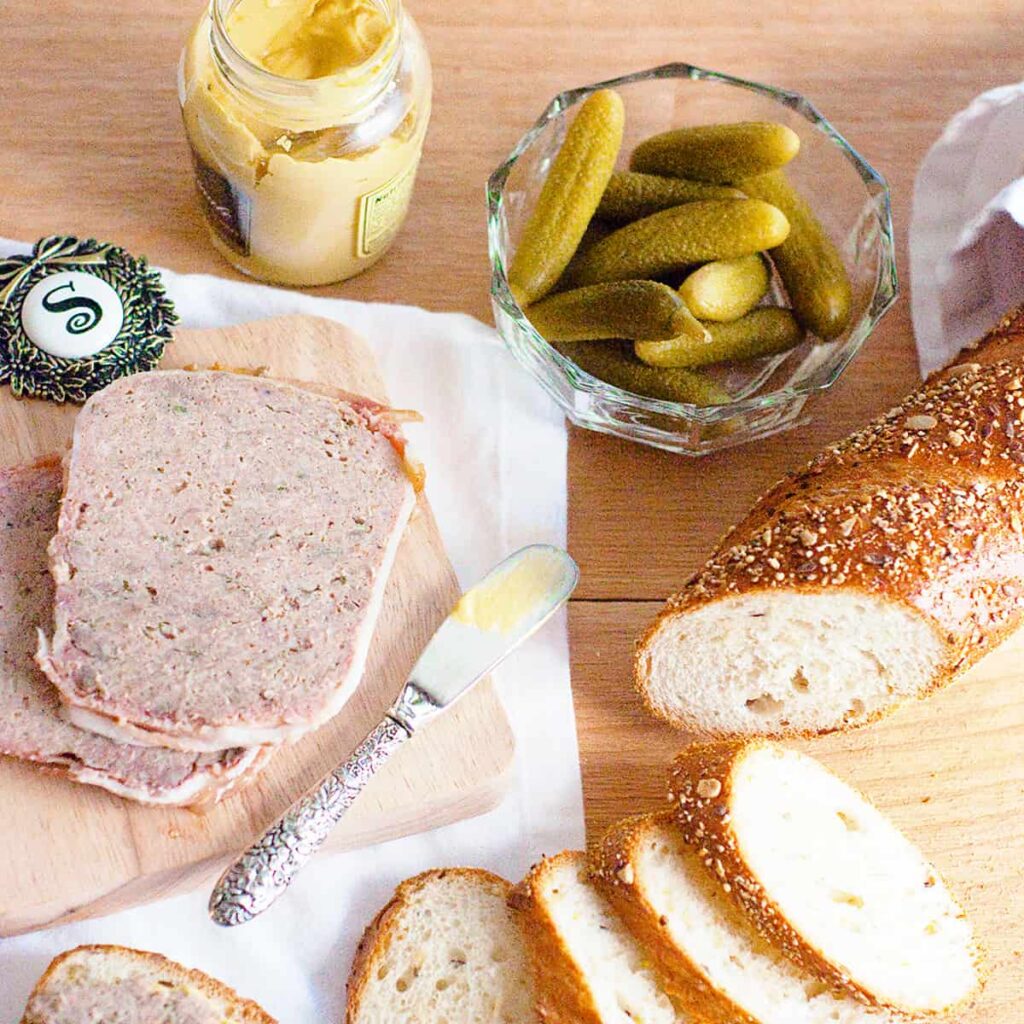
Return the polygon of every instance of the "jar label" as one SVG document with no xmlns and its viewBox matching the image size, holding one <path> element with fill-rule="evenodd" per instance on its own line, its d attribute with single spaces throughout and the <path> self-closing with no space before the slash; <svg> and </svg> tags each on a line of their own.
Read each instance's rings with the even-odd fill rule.
<svg viewBox="0 0 1024 1024">
<path fill-rule="evenodd" d="M 417 168 L 415 160 L 400 173 L 377 189 L 362 196 L 360 203 L 357 230 L 357 257 L 364 258 L 374 256 L 388 246 L 398 232 L 408 208 Z"/>
<path fill-rule="evenodd" d="M 217 237 L 230 249 L 240 255 L 247 257 L 250 253 L 251 202 L 248 196 L 237 188 L 217 170 L 211 166 L 191 147 L 196 186 L 206 220 Z"/>
</svg>

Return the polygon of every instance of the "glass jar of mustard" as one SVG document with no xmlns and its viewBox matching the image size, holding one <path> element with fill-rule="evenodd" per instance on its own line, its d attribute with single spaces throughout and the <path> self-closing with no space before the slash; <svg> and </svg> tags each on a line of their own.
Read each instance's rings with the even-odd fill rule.
<svg viewBox="0 0 1024 1024">
<path fill-rule="evenodd" d="M 241 272 L 271 282 L 305 287 L 336 282 L 360 273 L 384 255 L 406 215 L 430 113 L 432 72 L 423 39 L 399 0 L 211 0 L 183 51 L 179 75 L 179 93 L 199 197 L 214 246 Z"/>
</svg>

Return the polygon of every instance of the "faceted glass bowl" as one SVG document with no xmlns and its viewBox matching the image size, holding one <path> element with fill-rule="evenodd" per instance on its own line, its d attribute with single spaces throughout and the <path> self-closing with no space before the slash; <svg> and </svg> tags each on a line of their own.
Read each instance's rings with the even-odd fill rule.
<svg viewBox="0 0 1024 1024">
<path fill-rule="evenodd" d="M 672 64 L 559 94 L 488 181 L 487 193 L 492 305 L 498 330 L 508 347 L 576 425 L 694 456 L 767 436 L 797 424 L 808 399 L 834 384 L 898 295 L 889 189 L 883 179 L 802 95 L 683 64 Z M 801 151 L 786 169 L 791 180 L 810 205 L 842 254 L 854 290 L 850 324 L 841 336 L 825 343 L 810 339 L 788 353 L 704 369 L 733 399 L 726 404 L 703 407 L 640 396 L 604 382 L 581 370 L 542 338 L 511 294 L 505 270 L 578 104 L 599 88 L 616 88 L 626 105 L 626 131 L 619 166 L 625 169 L 630 152 L 641 139 L 677 127 L 739 121 L 776 121 L 786 124 L 800 135 Z M 771 301 L 787 304 L 781 285 L 774 280 Z"/>
</svg>

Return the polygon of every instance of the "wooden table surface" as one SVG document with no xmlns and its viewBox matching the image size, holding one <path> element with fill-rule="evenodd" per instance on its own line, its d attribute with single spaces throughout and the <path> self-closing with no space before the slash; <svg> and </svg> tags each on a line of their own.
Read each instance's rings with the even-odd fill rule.
<svg viewBox="0 0 1024 1024">
<path fill-rule="evenodd" d="M 628 685 L 628 656 L 632 637 L 765 485 L 906 392 L 917 381 L 906 282 L 906 234 L 915 169 L 948 118 L 982 90 L 1021 78 L 1019 4 L 1008 0 L 978 0 L 966 7 L 951 0 L 707 0 L 692 5 L 660 0 L 493 1 L 487 4 L 409 0 L 430 46 L 435 72 L 435 107 L 413 211 L 390 257 L 362 277 L 325 293 L 464 311 L 490 321 L 483 201 L 483 181 L 555 92 L 568 87 L 673 60 L 682 60 L 803 91 L 891 182 L 904 295 L 836 389 L 815 407 L 814 423 L 765 443 L 698 462 L 574 430 L 570 448 L 570 545 L 584 577 L 571 611 L 574 680 L 589 826 L 594 830 L 660 795 L 664 765 L 681 738 L 643 716 Z M 233 274 L 211 250 L 198 214 L 175 94 L 175 62 L 188 26 L 199 13 L 202 0 L 0 0 L 4 42 L 0 67 L 0 234 L 29 240 L 54 231 L 109 237 L 175 270 Z M 885 806 L 887 766 L 871 760 L 872 730 L 851 738 L 822 741 L 818 751 L 867 755 L 860 783 Z M 947 829 L 935 855 L 956 878 L 960 853 L 957 835 Z M 896 806 L 892 813 L 911 824 L 927 812 Z M 1000 1024 L 1021 1020 L 1008 1001 Z"/>
</svg>

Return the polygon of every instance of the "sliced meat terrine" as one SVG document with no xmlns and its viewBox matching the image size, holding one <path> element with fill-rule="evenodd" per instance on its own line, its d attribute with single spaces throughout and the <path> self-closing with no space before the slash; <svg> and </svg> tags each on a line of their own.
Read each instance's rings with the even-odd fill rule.
<svg viewBox="0 0 1024 1024">
<path fill-rule="evenodd" d="M 31 993 L 20 1024 L 277 1024 L 262 1008 L 219 981 L 199 971 L 189 969 L 158 954 L 115 945 L 92 945 L 73 948 L 53 959 Z"/>
<path fill-rule="evenodd" d="M 125 741 L 201 750 L 290 740 L 324 723 L 346 703 L 361 676 L 389 570 L 416 497 L 387 412 L 368 400 L 275 380 L 219 371 L 157 371 L 122 379 L 90 398 L 78 416 L 67 468 L 62 512 L 50 552 L 56 588 L 53 640 L 42 639 L 37 659 L 68 705 L 75 723 Z"/>
<path fill-rule="evenodd" d="M 47 545 L 56 527 L 62 483 L 59 461 L 0 470 L 0 753 L 49 766 L 71 777 L 133 799 L 149 803 L 188 804 L 216 798 L 232 786 L 248 769 L 267 755 L 255 749 L 197 755 L 122 744 L 80 729 L 59 717 L 61 700 L 33 661 L 37 629 L 48 621 L 52 613 L 53 587 L 47 563 Z"/>
</svg>

